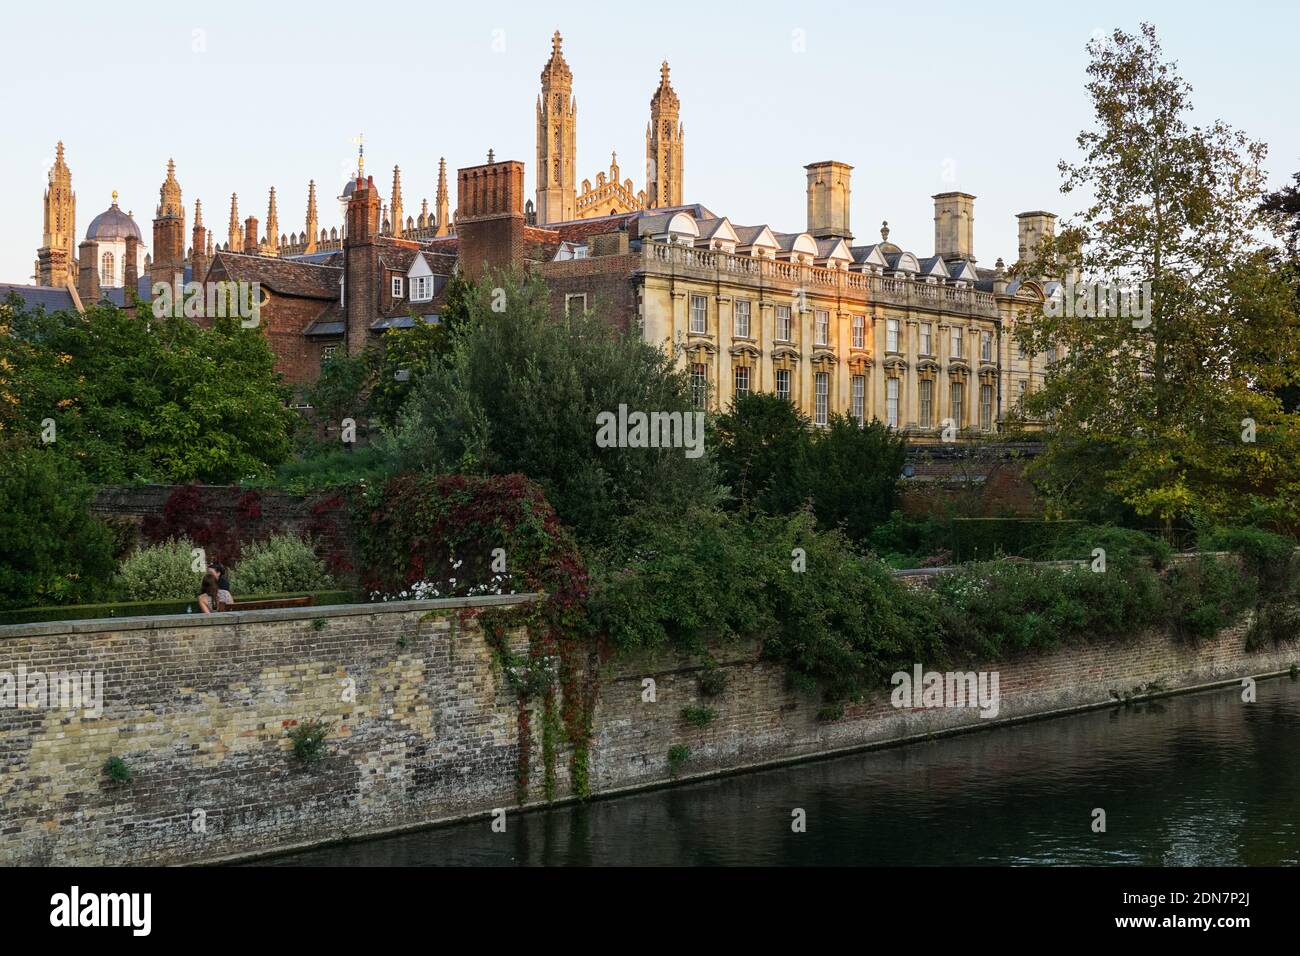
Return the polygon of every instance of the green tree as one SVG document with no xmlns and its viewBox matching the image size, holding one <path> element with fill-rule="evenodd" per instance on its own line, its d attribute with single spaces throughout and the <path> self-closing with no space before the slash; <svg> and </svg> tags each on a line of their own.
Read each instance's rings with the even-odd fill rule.
<svg viewBox="0 0 1300 956">
<path fill-rule="evenodd" d="M 751 508 L 769 514 L 789 514 L 803 506 L 808 488 L 809 420 L 788 400 L 771 393 L 752 393 L 735 398 L 730 409 L 716 420 L 716 457 L 720 480 L 728 487 L 735 502 L 743 508 Z"/>
<path fill-rule="evenodd" d="M 218 484 L 265 473 L 288 456 L 294 413 L 285 407 L 287 392 L 274 369 L 274 357 L 260 328 L 243 328 L 236 319 L 216 319 L 208 330 L 184 318 L 156 317 L 142 304 L 132 314 L 107 304 L 93 305 L 85 313 L 28 311 L 15 296 L 0 308 L 0 326 L 11 334 L 0 334 L 0 428 L 31 437 L 50 437 L 55 450 L 76 460 L 94 483 L 113 483 L 139 478 L 166 482 L 205 481 Z"/>
<path fill-rule="evenodd" d="M 811 498 L 819 526 L 825 529 L 840 528 L 854 542 L 865 542 L 875 527 L 888 520 L 898 498 L 898 483 L 905 459 L 905 443 L 901 436 L 876 419 L 860 425 L 854 418 L 832 414 L 826 428 L 815 430 L 811 436 L 808 476 L 812 479 Z"/>
<path fill-rule="evenodd" d="M 467 323 L 473 286 L 458 274 L 452 276 L 442 291 L 437 324 L 431 324 L 413 315 L 416 320 L 411 328 L 390 330 L 382 337 L 370 400 L 371 411 L 384 423 L 393 423 L 412 390 L 431 367 L 445 364 L 451 354 L 454 335 Z"/>
<path fill-rule="evenodd" d="M 752 394 L 735 399 L 731 409 L 716 420 L 716 454 L 720 478 L 740 508 L 773 515 L 791 515 L 809 503 L 822 529 L 840 528 L 855 542 L 865 542 L 875 527 L 888 519 L 897 499 L 898 479 L 904 463 L 905 441 L 876 420 L 862 425 L 847 416 L 831 415 L 826 428 L 815 428 L 789 401 L 770 394 Z"/>
<path fill-rule="evenodd" d="M 1022 341 L 1037 354 L 1060 348 L 1043 390 L 1028 398 L 1029 411 L 1051 418 L 1053 429 L 1046 453 L 1033 463 L 1032 472 L 1056 508 L 1100 519 L 1122 517 L 1125 512 L 1168 523 L 1189 518 L 1228 519 L 1266 503 L 1277 521 L 1296 517 L 1300 431 L 1273 391 L 1276 384 L 1294 381 L 1300 366 L 1294 300 L 1256 236 L 1269 222 L 1260 211 L 1265 147 L 1218 121 L 1203 127 L 1190 126 L 1190 89 L 1163 55 L 1153 27 L 1144 24 L 1138 36 L 1119 31 L 1089 44 L 1088 90 L 1096 112 L 1095 125 L 1079 134 L 1080 161 L 1061 163 L 1064 192 L 1080 191 L 1089 197 L 1088 204 L 1026 270 L 1051 275 L 1063 264 L 1068 277 L 1136 291 L 1149 282 L 1148 308 L 1126 316 L 1090 317 L 1076 308 L 1046 308 L 1021 330 Z M 1062 306 L 1078 304 L 1068 284 Z"/>
<path fill-rule="evenodd" d="M 337 422 L 346 417 L 358 415 L 364 406 L 365 397 L 372 378 L 372 369 L 375 359 L 370 353 L 364 352 L 352 356 L 336 352 L 323 363 L 320 375 L 316 382 L 306 387 L 304 394 L 307 402 L 315 408 L 326 422 Z"/>
<path fill-rule="evenodd" d="M 75 464 L 52 449 L 37 447 L 11 436 L 0 440 L 0 609 L 64 603 L 87 603 L 105 594 L 115 566 L 111 531 L 89 511 L 94 491 Z"/>
<path fill-rule="evenodd" d="M 688 379 L 669 356 L 594 314 L 551 319 L 548 288 L 539 277 L 503 274 L 480 281 L 471 294 L 465 327 L 454 332 L 448 362 L 430 367 L 417 383 L 388 442 L 402 467 L 495 474 L 522 473 L 539 482 L 561 518 L 587 540 L 609 537 L 616 517 L 645 504 L 684 505 L 717 499 L 716 473 L 708 456 L 689 458 L 683 448 L 597 447 L 598 415 L 617 413 L 621 403 L 631 409 L 692 415 Z"/>
</svg>

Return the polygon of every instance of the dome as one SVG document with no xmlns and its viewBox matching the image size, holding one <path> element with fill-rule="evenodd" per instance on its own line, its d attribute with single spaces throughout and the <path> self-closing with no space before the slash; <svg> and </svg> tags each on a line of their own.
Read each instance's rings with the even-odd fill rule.
<svg viewBox="0 0 1300 956">
<path fill-rule="evenodd" d="M 123 239 L 133 235 L 138 241 L 143 241 L 141 233 L 135 221 L 127 214 L 121 211 L 116 202 L 116 194 L 114 194 L 114 202 L 109 208 L 94 218 L 89 225 L 86 235 L 86 240 L 108 240 Z"/>
</svg>

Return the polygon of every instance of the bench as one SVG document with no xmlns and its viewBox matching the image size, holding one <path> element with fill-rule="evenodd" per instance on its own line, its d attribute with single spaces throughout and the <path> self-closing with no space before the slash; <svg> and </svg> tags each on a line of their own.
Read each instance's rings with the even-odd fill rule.
<svg viewBox="0 0 1300 956">
<path fill-rule="evenodd" d="M 224 608 L 228 611 L 244 611 L 304 607 L 313 605 L 313 595 L 304 596 L 279 599 L 246 601 L 236 601 Z"/>
</svg>

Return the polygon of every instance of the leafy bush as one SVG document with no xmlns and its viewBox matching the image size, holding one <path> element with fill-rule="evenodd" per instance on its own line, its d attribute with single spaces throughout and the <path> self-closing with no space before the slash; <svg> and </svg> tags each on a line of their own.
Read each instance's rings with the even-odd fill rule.
<svg viewBox="0 0 1300 956">
<path fill-rule="evenodd" d="M 716 713 L 713 708 L 705 706 L 688 706 L 682 709 L 681 714 L 685 721 L 695 727 L 705 727 L 715 719 Z"/>
<path fill-rule="evenodd" d="M 0 609 L 43 604 L 64 604 L 97 599 L 107 588 L 114 566 L 114 539 L 108 527 L 89 512 L 93 491 L 74 464 L 47 449 L 28 447 L 10 441 L 0 443 Z"/>
<path fill-rule="evenodd" d="M 294 725 L 286 732 L 291 742 L 293 755 L 302 765 L 310 765 L 319 761 L 324 756 L 325 741 L 332 728 L 331 724 L 319 719 L 310 719 Z"/>
<path fill-rule="evenodd" d="M 133 774 L 127 763 L 120 756 L 110 756 L 106 761 L 102 769 L 109 780 L 115 784 L 124 784 L 131 781 Z"/>
<path fill-rule="evenodd" d="M 193 568 L 193 543 L 183 539 L 172 539 L 162 543 L 142 548 L 130 555 L 123 563 L 118 574 L 118 588 L 125 599 L 133 601 L 155 601 L 159 600 L 193 598 L 198 594 L 206 567 L 196 572 Z"/>
<path fill-rule="evenodd" d="M 1007 653 L 1026 650 L 1049 650 L 1071 640 L 1127 633 L 1157 623 L 1161 617 L 1163 605 L 1159 579 L 1152 570 L 1136 567 L 1124 572 L 1095 573 L 1085 568 L 1053 568 L 1018 562 L 999 562 L 969 566 L 937 578 L 931 592 L 919 592 L 918 598 L 929 601 L 943 633 L 945 645 L 960 659 L 993 660 Z"/>
<path fill-rule="evenodd" d="M 1256 600 L 1257 590 L 1253 581 L 1244 575 L 1234 560 L 1202 555 L 1194 560 L 1179 564 L 1169 569 L 1165 576 L 1168 606 L 1168 623 L 1173 634 L 1178 638 L 1192 642 L 1208 637 L 1237 620 Z"/>
<path fill-rule="evenodd" d="M 244 482 L 245 487 L 266 486 L 300 494 L 340 487 L 360 481 L 377 482 L 387 477 L 391 471 L 390 462 L 384 450 L 372 445 L 349 450 L 340 446 L 338 442 L 312 442 L 301 456 L 278 467 L 273 478 Z"/>
<path fill-rule="evenodd" d="M 231 573 L 232 591 L 242 594 L 254 594 L 317 590 L 333 587 L 334 582 L 309 541 L 293 533 L 280 533 L 272 536 L 264 542 L 255 543 L 245 548 L 238 564 Z"/>
<path fill-rule="evenodd" d="M 855 696 L 879 685 L 901 662 L 917 660 L 923 652 L 939 653 L 924 606 L 912 600 L 880 561 L 857 553 L 840 532 L 819 532 L 810 511 L 787 517 L 744 517 L 699 509 L 681 515 L 639 518 L 624 526 L 622 540 L 635 543 L 599 556 L 589 609 L 594 627 L 621 650 L 670 648 L 695 653 L 704 651 L 709 640 L 761 639 L 765 657 L 785 663 L 795 684 L 807 688 L 823 685 L 829 698 Z"/>
<path fill-rule="evenodd" d="M 917 568 L 952 563 L 952 522 L 930 514 L 914 515 L 895 510 L 890 514 L 888 519 L 874 528 L 867 541 L 871 549 L 893 568 Z"/>
<path fill-rule="evenodd" d="M 1060 560 L 1072 559 L 1092 561 L 1094 549 L 1101 548 L 1105 553 L 1107 566 L 1113 570 L 1126 570 L 1138 564 L 1146 564 L 1156 569 L 1165 568 L 1172 556 L 1172 548 L 1162 539 L 1142 531 L 1110 525 L 1076 525 L 1069 528 L 1047 548 L 1045 557 Z"/>
<path fill-rule="evenodd" d="M 955 560 L 962 563 L 972 561 L 990 561 L 1002 556 L 1018 556 L 1038 560 L 1051 555 L 1066 536 L 1077 534 L 1078 522 L 1009 517 L 995 518 L 958 518 L 953 520 L 953 547 Z"/>
</svg>

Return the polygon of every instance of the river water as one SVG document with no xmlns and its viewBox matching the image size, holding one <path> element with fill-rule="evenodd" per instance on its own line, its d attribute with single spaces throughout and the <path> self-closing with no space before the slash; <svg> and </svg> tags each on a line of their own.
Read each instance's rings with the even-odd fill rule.
<svg viewBox="0 0 1300 956">
<path fill-rule="evenodd" d="M 1275 865 L 1300 863 L 1300 683 L 1285 678 L 1258 683 L 1256 703 L 1243 703 L 1240 688 L 1218 690 L 773 769 L 532 813 L 508 815 L 506 833 L 493 833 L 486 819 L 409 834 L 313 850 L 260 862 L 264 865 L 487 865 Z M 795 810 L 805 811 L 806 832 L 792 832 Z M 1105 833 L 1094 832 L 1095 809 L 1105 810 Z"/>
</svg>

